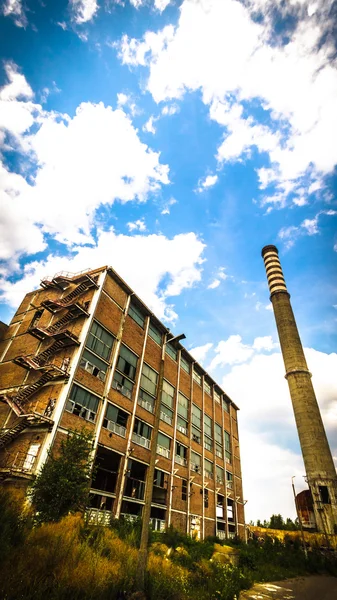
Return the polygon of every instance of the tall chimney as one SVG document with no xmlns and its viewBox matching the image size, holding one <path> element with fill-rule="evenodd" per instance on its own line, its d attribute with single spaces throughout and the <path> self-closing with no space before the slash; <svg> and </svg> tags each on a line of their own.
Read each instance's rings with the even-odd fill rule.
<svg viewBox="0 0 337 600">
<path fill-rule="evenodd" d="M 276 247 L 271 244 L 262 248 L 262 256 L 264 260 L 270 293 L 270 299 L 272 303 L 286 372 L 285 376 L 288 382 L 305 468 L 308 483 L 312 496 L 316 523 L 318 531 L 327 534 L 333 534 L 337 529 L 337 476 L 311 379 L 290 301 L 290 294 L 288 293 Z"/>
</svg>

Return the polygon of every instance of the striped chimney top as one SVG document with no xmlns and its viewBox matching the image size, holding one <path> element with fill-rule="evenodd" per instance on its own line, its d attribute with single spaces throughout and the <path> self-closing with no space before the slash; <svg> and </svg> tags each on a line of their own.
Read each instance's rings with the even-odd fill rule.
<svg viewBox="0 0 337 600">
<path fill-rule="evenodd" d="M 289 294 L 286 285 L 280 262 L 278 255 L 278 249 L 273 245 L 266 245 L 262 250 L 262 256 L 264 261 L 267 277 L 270 293 L 272 297 L 276 293 L 281 292 Z"/>
</svg>

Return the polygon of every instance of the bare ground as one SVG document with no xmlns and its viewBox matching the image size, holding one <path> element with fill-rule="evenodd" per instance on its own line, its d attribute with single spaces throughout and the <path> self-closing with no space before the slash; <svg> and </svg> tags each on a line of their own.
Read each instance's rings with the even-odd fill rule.
<svg viewBox="0 0 337 600">
<path fill-rule="evenodd" d="M 256 584 L 249 590 L 241 593 L 239 600 L 337 600 L 337 578 L 328 576 L 318 576 L 299 577 L 278 582 Z"/>
</svg>

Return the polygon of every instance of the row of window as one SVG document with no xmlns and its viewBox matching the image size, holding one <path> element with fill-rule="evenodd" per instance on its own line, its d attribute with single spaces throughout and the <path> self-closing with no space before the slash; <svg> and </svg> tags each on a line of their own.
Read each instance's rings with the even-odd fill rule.
<svg viewBox="0 0 337 600">
<path fill-rule="evenodd" d="M 72 387 L 70 395 L 66 406 L 66 410 L 74 414 L 90 421 L 94 422 L 97 414 L 99 403 L 99 398 L 90 392 L 75 384 Z M 129 414 L 116 406 L 109 403 L 103 421 L 103 427 L 116 434 L 125 437 L 126 433 L 127 421 Z M 133 431 L 132 438 L 134 442 L 146 448 L 150 448 L 150 443 L 152 431 L 152 427 L 143 421 L 136 419 Z M 169 458 L 171 446 L 171 438 L 159 432 L 157 443 L 157 451 L 165 457 Z M 187 447 L 176 441 L 176 456 L 177 462 L 183 465 L 187 465 Z M 201 464 L 201 456 L 191 450 L 191 459 L 192 467 L 197 473 L 200 468 Z M 230 435 L 225 430 L 225 442 L 226 454 L 231 455 Z M 188 401 L 185 397 L 181 395 L 182 404 L 178 405 L 178 410 L 180 409 L 185 417 L 185 411 L 187 411 Z M 205 458 L 204 468 L 206 473 L 213 473 L 213 463 Z M 165 402 L 171 402 L 172 397 L 169 393 Z M 222 452 L 222 445 L 218 444 L 221 449 L 221 456 L 217 453 L 218 456 L 223 457 Z"/>
<path fill-rule="evenodd" d="M 96 357 L 86 350 L 82 358 L 81 366 L 85 368 L 91 373 L 104 380 L 107 365 L 98 359 L 97 357 L 103 358 L 103 360 L 109 361 L 114 338 L 111 334 L 95 321 L 92 326 L 87 340 L 86 347 L 95 353 Z M 144 329 L 145 321 L 145 317 L 136 305 L 130 304 L 128 315 L 140 326 Z M 162 341 L 162 333 L 150 322 L 148 334 L 157 344 L 161 345 Z M 177 360 L 177 349 L 168 342 L 165 347 L 166 352 L 173 360 Z M 191 365 L 183 355 L 181 358 L 181 367 L 188 373 L 190 373 Z M 193 368 L 193 378 L 201 387 L 202 376 Z M 212 396 L 211 384 L 204 379 L 204 388 L 205 392 Z M 217 402 L 221 403 L 221 394 L 214 389 L 214 397 Z M 228 406 L 227 401 L 223 400 L 224 408 L 228 411 Z"/>
</svg>

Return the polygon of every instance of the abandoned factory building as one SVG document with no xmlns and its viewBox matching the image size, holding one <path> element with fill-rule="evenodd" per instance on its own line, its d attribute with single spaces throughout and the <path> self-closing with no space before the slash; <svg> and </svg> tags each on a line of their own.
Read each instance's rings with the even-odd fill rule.
<svg viewBox="0 0 337 600">
<path fill-rule="evenodd" d="M 127 515 L 132 518 L 142 515 L 151 452 L 156 452 L 156 466 L 151 508 L 151 526 L 159 531 L 169 525 L 200 538 L 216 534 L 222 538 L 244 535 L 244 513 L 237 417 L 238 408 L 181 344 L 153 314 L 111 267 L 104 267 L 75 274 L 61 273 L 41 281 L 41 288 L 26 295 L 8 327 L 3 329 L 0 348 L 0 479 L 5 486 L 25 486 L 41 468 L 48 456 L 48 451 L 56 447 L 69 430 L 89 428 L 94 436 L 95 473 L 92 481 L 88 508 L 89 518 L 105 524 L 113 517 Z M 156 446 L 152 441 L 156 401 L 160 403 L 160 423 Z"/>
</svg>

